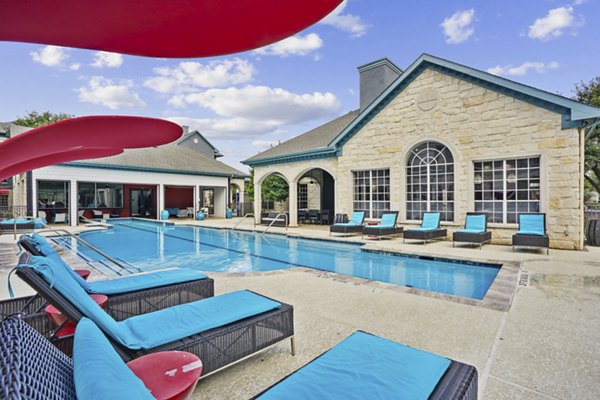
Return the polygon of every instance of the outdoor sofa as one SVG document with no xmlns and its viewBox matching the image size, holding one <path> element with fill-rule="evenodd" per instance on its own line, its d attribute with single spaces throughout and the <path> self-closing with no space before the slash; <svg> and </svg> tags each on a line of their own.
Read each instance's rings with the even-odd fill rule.
<svg viewBox="0 0 600 400">
<path fill-rule="evenodd" d="M 458 230 L 453 233 L 453 248 L 456 242 L 464 242 L 479 245 L 480 250 L 483 243 L 490 242 L 492 234 L 487 229 L 487 214 L 481 213 L 468 212 L 466 216 L 465 225 L 464 229 Z"/>
<path fill-rule="evenodd" d="M 350 221 L 346 223 L 336 223 L 330 226 L 330 230 L 329 234 L 331 237 L 331 233 L 340 233 L 346 235 L 354 233 L 361 233 L 363 227 L 365 215 L 365 211 L 355 211 L 352 213 L 352 217 Z"/>
<path fill-rule="evenodd" d="M 270 225 L 278 227 L 287 227 L 289 224 L 288 217 L 287 213 L 279 213 L 275 211 L 269 211 L 266 216 L 261 217 L 261 224 L 266 225 Z"/>
<path fill-rule="evenodd" d="M 546 217 L 545 213 L 523 213 L 518 215 L 518 221 L 519 223 L 518 230 L 512 237 L 512 246 L 514 251 L 515 247 L 520 246 L 525 247 L 546 248 L 547 254 L 549 254 L 549 238 L 546 229 Z"/>
<path fill-rule="evenodd" d="M 396 227 L 398 215 L 398 211 L 390 211 L 382 213 L 381 221 L 376 225 L 367 225 L 362 228 L 363 239 L 365 235 L 377 237 L 381 239 L 382 236 L 391 236 L 399 234 L 403 232 L 403 227 Z"/>
<path fill-rule="evenodd" d="M 237 291 L 140 315 L 133 316 L 117 322 L 97 304 L 66 271 L 55 266 L 49 258 L 30 256 L 26 252 L 21 258 L 15 273 L 75 324 L 84 317 L 91 319 L 107 336 L 121 357 L 127 361 L 151 353 L 174 350 L 191 352 L 202 359 L 205 375 L 286 339 L 291 338 L 292 356 L 294 352 L 294 342 L 293 307 L 249 291 Z"/>
<path fill-rule="evenodd" d="M 29 233 L 35 230 L 34 229 L 43 227 L 40 222 L 42 222 L 42 219 L 16 219 L 16 225 L 14 219 L 10 219 L 0 220 L 0 235 L 5 234 L 10 234 L 15 232 L 16 227 L 16 234 Z M 44 219 L 42 223 L 47 223 Z"/>
<path fill-rule="evenodd" d="M 262 400 L 277 399 L 324 399 L 335 400 L 358 399 L 391 399 L 396 398 L 442 400 L 472 400 L 477 399 L 478 384 L 477 371 L 474 367 L 364 332 L 357 331 L 323 354 L 253 398 Z"/>
<path fill-rule="evenodd" d="M 54 400 L 73 400 L 77 398 L 89 400 L 102 399 L 155 399 L 148 388 L 158 387 L 162 382 L 143 382 L 119 356 L 108 340 L 92 321 L 85 318 L 80 321 L 75 332 L 75 351 L 72 359 L 65 355 L 31 327 L 17 316 L 13 316 L 0 322 L 0 393 L 7 399 Z M 191 382 L 182 395 L 191 395 L 201 371 L 201 364 L 189 363 L 174 375 L 170 377 L 170 382 Z"/>
<path fill-rule="evenodd" d="M 439 212 L 423 212 L 421 227 L 417 228 L 404 229 L 403 242 L 407 239 L 421 240 L 426 244 L 428 240 L 439 238 L 445 238 L 448 230 L 440 228 L 440 222 L 441 216 Z"/>
</svg>

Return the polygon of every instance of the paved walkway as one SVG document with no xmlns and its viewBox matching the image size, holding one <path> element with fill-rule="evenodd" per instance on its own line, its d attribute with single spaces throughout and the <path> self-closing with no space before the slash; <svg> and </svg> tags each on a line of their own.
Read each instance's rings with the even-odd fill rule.
<svg viewBox="0 0 600 400">
<path fill-rule="evenodd" d="M 217 294 L 239 289 L 249 289 L 294 305 L 297 354 L 294 358 L 289 354 L 289 342 L 283 342 L 268 350 L 202 380 L 196 391 L 197 399 L 240 399 L 249 398 L 325 351 L 358 328 L 403 343 L 475 365 L 479 372 L 481 399 L 600 399 L 600 317 L 600 248 L 592 248 L 581 252 L 552 250 L 549 256 L 533 252 L 512 252 L 508 246 L 484 246 L 483 250 L 462 247 L 454 249 L 449 242 L 439 242 L 426 245 L 403 244 L 401 239 L 370 242 L 369 246 L 403 252 L 481 260 L 509 261 L 519 263 L 522 271 L 528 271 L 531 285 L 517 288 L 510 309 L 506 312 L 359 283 L 328 273 L 297 269 L 265 274 L 238 276 L 227 274 L 210 274 L 215 280 Z M 272 228 L 273 232 L 314 237 L 328 237 L 328 231 L 320 227 Z M 11 253 L 5 249 L 12 245 L 0 236 L 0 267 L 7 268 Z M 216 227 L 234 226 L 235 220 L 212 220 L 194 223 Z M 5 297 L 5 271 L 0 268 L 0 296 Z M 246 221 L 239 227 L 253 230 L 252 222 Z"/>
</svg>

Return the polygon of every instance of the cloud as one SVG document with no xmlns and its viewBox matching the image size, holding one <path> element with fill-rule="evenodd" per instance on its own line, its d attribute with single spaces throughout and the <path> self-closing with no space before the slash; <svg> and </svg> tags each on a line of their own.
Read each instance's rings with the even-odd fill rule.
<svg viewBox="0 0 600 400">
<path fill-rule="evenodd" d="M 575 28 L 583 24 L 583 20 L 577 20 L 574 15 L 574 9 L 571 5 L 566 7 L 561 7 L 549 10 L 548 14 L 544 17 L 536 19 L 534 23 L 529 26 L 528 36 L 533 39 L 538 39 L 543 41 L 562 36 L 565 29 L 571 28 Z"/>
<path fill-rule="evenodd" d="M 229 119 L 225 118 L 206 118 L 206 119 L 177 116 L 171 116 L 166 119 L 182 125 L 187 125 L 193 130 L 198 130 L 204 135 L 209 138 L 222 139 L 239 139 L 243 137 L 249 137 L 277 132 L 279 125 L 276 121 L 259 121 L 251 119 L 241 118 L 233 118 Z"/>
<path fill-rule="evenodd" d="M 61 67 L 65 60 L 69 58 L 66 48 L 55 46 L 50 45 L 45 47 L 39 51 L 30 53 L 33 61 L 49 67 Z"/>
<path fill-rule="evenodd" d="M 94 62 L 90 65 L 95 68 L 116 68 L 120 67 L 123 63 L 123 58 L 121 54 L 101 51 L 97 51 L 94 56 Z"/>
<path fill-rule="evenodd" d="M 78 71 L 80 69 L 81 65 L 80 63 L 73 63 L 69 65 L 69 69 L 73 71 Z"/>
<path fill-rule="evenodd" d="M 367 24 L 358 16 L 343 12 L 347 5 L 348 0 L 344 0 L 340 5 L 321 21 L 321 23 L 335 27 L 343 31 L 350 33 L 352 37 L 359 37 L 364 36 L 369 28 Z"/>
<path fill-rule="evenodd" d="M 534 62 L 528 61 L 516 66 L 511 65 L 501 66 L 496 66 L 488 69 L 487 72 L 495 75 L 516 76 L 522 76 L 526 74 L 531 70 L 532 70 L 538 73 L 544 73 L 550 70 L 557 69 L 560 65 L 558 62 L 554 61 L 548 63 L 540 62 Z"/>
<path fill-rule="evenodd" d="M 138 94 L 131 90 L 133 86 L 133 81 L 127 80 L 116 83 L 109 79 L 99 76 L 94 76 L 90 78 L 87 87 L 81 87 L 75 90 L 79 93 L 78 97 L 80 101 L 104 106 L 114 110 L 122 108 L 127 108 L 144 107 L 146 104 L 140 98 Z"/>
<path fill-rule="evenodd" d="M 273 147 L 279 144 L 281 142 L 272 140 L 271 141 L 267 140 L 256 140 L 251 143 L 254 146 L 258 147 L 262 150 L 268 149 Z"/>
<path fill-rule="evenodd" d="M 268 46 L 260 48 L 254 51 L 255 54 L 266 55 L 272 55 L 286 57 L 292 55 L 304 56 L 322 47 L 323 42 L 319 35 L 314 33 L 310 33 L 303 37 L 300 35 L 293 36 Z"/>
<path fill-rule="evenodd" d="M 473 23 L 475 15 L 475 9 L 468 9 L 470 10 L 458 11 L 451 16 L 445 19 L 440 25 L 443 29 L 444 33 L 446 36 L 446 42 L 450 44 L 457 44 L 467 40 L 474 34 L 474 29 L 471 24 Z"/>
</svg>

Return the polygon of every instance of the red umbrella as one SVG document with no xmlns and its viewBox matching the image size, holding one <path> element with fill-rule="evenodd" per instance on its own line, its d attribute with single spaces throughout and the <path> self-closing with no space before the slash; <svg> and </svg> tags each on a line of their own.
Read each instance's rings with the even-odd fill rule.
<svg viewBox="0 0 600 400">
<path fill-rule="evenodd" d="M 317 22 L 338 6 L 342 0 L 155 0 L 151 1 L 129 0 L 1 0 L 0 5 L 0 40 L 46 44 L 115 52 L 142 56 L 180 58 L 214 56 L 249 50 L 271 44 L 294 34 Z"/>
<path fill-rule="evenodd" d="M 127 148 L 141 148 L 161 145 L 172 142 L 181 136 L 183 131 L 179 125 L 169 121 L 152 118 L 128 116 L 87 116 L 65 120 L 30 130 L 0 143 L 0 180 L 37 168 L 58 163 L 88 158 L 99 158 L 118 154 Z"/>
</svg>

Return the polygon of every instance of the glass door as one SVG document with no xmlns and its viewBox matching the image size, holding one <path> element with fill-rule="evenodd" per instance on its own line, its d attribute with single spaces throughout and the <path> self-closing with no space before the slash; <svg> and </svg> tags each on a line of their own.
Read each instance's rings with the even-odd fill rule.
<svg viewBox="0 0 600 400">
<path fill-rule="evenodd" d="M 130 189 L 130 204 L 131 216 L 135 217 L 152 218 L 156 217 L 156 212 L 154 204 L 154 193 L 153 189 Z"/>
<path fill-rule="evenodd" d="M 202 200 L 203 198 L 203 207 L 208 209 L 209 215 L 213 216 L 214 212 L 214 189 L 205 189 L 201 192 L 203 193 Z"/>
</svg>

